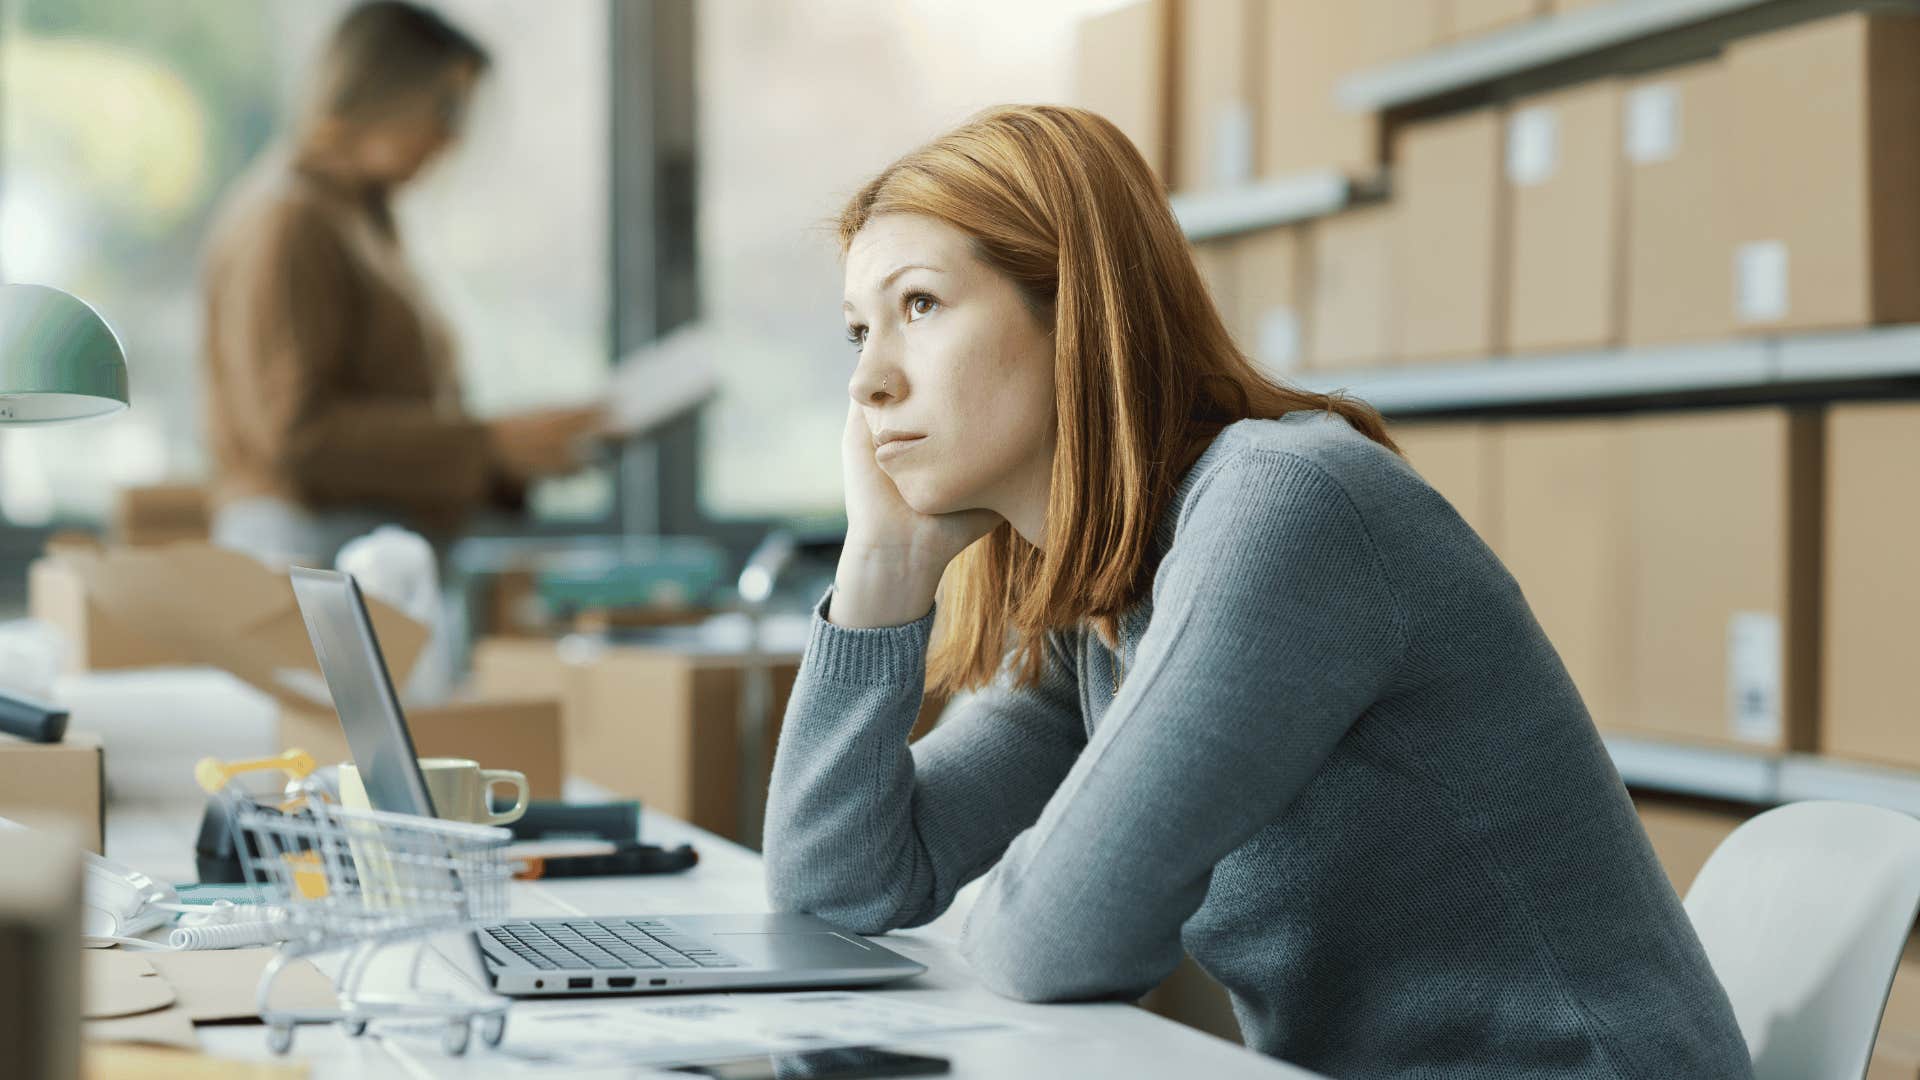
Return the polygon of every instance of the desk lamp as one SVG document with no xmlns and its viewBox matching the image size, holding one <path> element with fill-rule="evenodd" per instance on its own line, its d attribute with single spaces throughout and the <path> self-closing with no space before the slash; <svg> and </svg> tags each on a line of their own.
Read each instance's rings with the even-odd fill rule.
<svg viewBox="0 0 1920 1080">
<path fill-rule="evenodd" d="M 111 328 L 90 306 L 70 294 L 42 285 L 0 284 L 0 424 L 33 426 L 81 420 L 113 414 L 129 406 L 125 355 Z M 69 714 L 63 709 L 10 693 L 0 692 L 0 731 L 35 742 L 58 742 L 63 738 Z"/>
</svg>

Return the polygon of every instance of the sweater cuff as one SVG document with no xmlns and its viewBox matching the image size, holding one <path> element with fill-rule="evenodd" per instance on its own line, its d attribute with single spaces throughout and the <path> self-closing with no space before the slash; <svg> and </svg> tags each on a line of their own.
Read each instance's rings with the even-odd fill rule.
<svg viewBox="0 0 1920 1080">
<path fill-rule="evenodd" d="M 871 685 L 895 685 L 910 682 L 917 686 L 924 681 L 927 649 L 938 604 L 916 621 L 898 626 L 870 628 L 846 628 L 829 622 L 827 616 L 835 589 L 830 585 L 813 610 L 809 642 L 801 667 L 801 674 L 830 681 Z"/>
</svg>

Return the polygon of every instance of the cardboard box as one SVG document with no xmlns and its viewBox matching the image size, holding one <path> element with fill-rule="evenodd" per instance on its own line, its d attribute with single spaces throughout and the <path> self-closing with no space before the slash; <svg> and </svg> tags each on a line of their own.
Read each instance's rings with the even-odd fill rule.
<svg viewBox="0 0 1920 1080">
<path fill-rule="evenodd" d="M 1178 8 L 1177 117 L 1174 127 L 1176 155 L 1173 170 L 1174 187 L 1184 191 L 1217 189 L 1248 183 L 1253 177 L 1256 164 L 1257 108 L 1261 100 L 1259 53 L 1262 38 L 1266 0 L 1206 0 L 1182 3 Z"/>
<path fill-rule="evenodd" d="M 151 546 L 182 541 L 206 541 L 210 535 L 212 511 L 209 494 L 205 486 L 189 484 L 165 484 L 123 488 L 116 492 L 111 517 L 111 533 L 116 543 L 131 546 Z"/>
<path fill-rule="evenodd" d="M 1819 693 L 1817 665 L 1821 549 L 1822 415 L 1816 410 L 1750 408 L 1670 414 L 1630 421 L 1633 558 L 1631 631 L 1634 699 L 1620 726 L 1681 740 L 1780 751 L 1814 750 Z"/>
<path fill-rule="evenodd" d="M 1548 13 L 1558 15 L 1600 7 L 1617 2 L 1617 0 L 1550 0 Z"/>
<path fill-rule="evenodd" d="M 1405 127 L 1396 138 L 1397 269 L 1398 295 L 1397 340 L 1404 360 L 1483 358 L 1503 348 L 1505 280 L 1505 189 L 1503 112 L 1489 108 Z"/>
<path fill-rule="evenodd" d="M 473 666 L 476 689 L 483 695 L 516 693 L 558 697 L 575 775 L 731 839 L 751 839 L 740 818 L 742 658 L 637 646 L 608 646 L 574 637 L 561 644 L 524 639 L 487 639 L 475 646 Z M 773 656 L 773 689 L 760 761 L 770 766 L 780 721 L 799 663 L 796 654 Z"/>
<path fill-rule="evenodd" d="M 1397 289 L 1395 247 L 1398 237 L 1396 204 L 1383 204 L 1345 212 L 1315 223 L 1310 255 L 1312 287 L 1309 306 L 1307 357 L 1313 369 L 1365 368 L 1389 363 L 1399 356 L 1399 343 L 1394 331 Z"/>
<path fill-rule="evenodd" d="M 1534 19 L 1546 13 L 1547 7 L 1546 0 L 1448 0 L 1448 35 L 1451 41 L 1475 37 Z"/>
<path fill-rule="evenodd" d="M 71 570 L 70 564 L 53 556 L 34 560 L 28 567 L 28 612 L 31 617 L 58 628 L 66 645 L 63 667 L 68 672 L 98 671 L 131 668 L 176 666 L 192 662 L 181 649 L 124 626 L 107 614 L 89 597 L 83 580 Z"/>
<path fill-rule="evenodd" d="M 1920 320 L 1920 178 L 1920 63 L 1920 17 L 1856 12 L 1735 42 L 1728 50 L 1726 62 L 1735 112 L 1729 175 L 1739 179 L 1723 188 L 1735 218 L 1734 316 L 1738 326 L 1749 331 L 1818 330 Z"/>
<path fill-rule="evenodd" d="M 1732 335 L 1732 241 L 1726 140 L 1734 109 L 1726 68 L 1717 61 L 1667 71 L 1634 81 L 1626 91 L 1622 137 L 1626 187 L 1623 338 L 1629 346 L 1723 339 Z"/>
<path fill-rule="evenodd" d="M 1641 822 L 1662 865 L 1680 896 L 1684 897 L 1709 858 L 1724 840 L 1748 818 L 1744 815 L 1706 806 L 1691 800 L 1636 793 L 1632 797 Z"/>
<path fill-rule="evenodd" d="M 1915 463 L 1920 461 L 1920 402 L 1841 403 L 1830 407 L 1827 422 L 1825 570 L 1825 608 L 1822 623 L 1822 695 L 1820 748 L 1822 753 L 1907 767 L 1920 767 L 1920 726 L 1912 680 L 1912 665 L 1920 653 L 1920 635 L 1913 618 L 1920 609 L 1920 501 L 1911 497 Z"/>
<path fill-rule="evenodd" d="M 61 828 L 71 830 L 85 847 L 96 854 L 104 853 L 104 771 L 102 743 L 95 735 L 70 731 L 63 742 L 52 744 L 31 743 L 0 734 L 0 816 L 33 828 Z"/>
<path fill-rule="evenodd" d="M 754 843 L 752 824 L 741 822 L 741 713 L 746 674 L 744 657 L 738 653 L 603 643 L 575 636 L 557 642 L 518 638 L 485 639 L 476 645 L 473 658 L 475 688 L 483 695 L 519 694 L 560 699 L 572 774 L 724 836 Z M 768 769 L 801 656 L 793 652 L 774 652 L 772 658 L 772 691 L 760 760 Z M 929 729 L 945 703 L 929 696 L 914 735 Z"/>
<path fill-rule="evenodd" d="M 71 670 L 204 664 L 225 669 L 270 694 L 296 705 L 312 703 L 297 687 L 318 677 L 318 667 L 287 576 L 241 553 L 201 543 L 183 543 L 147 548 L 61 548 L 36 561 L 29 570 L 30 614 L 57 626 L 71 647 Z M 425 642 L 425 630 L 402 613 L 368 597 L 369 614 L 396 684 L 403 684 Z M 289 681 L 287 670 L 307 673 Z"/>
<path fill-rule="evenodd" d="M 1239 295 L 1235 274 L 1236 268 L 1235 241 L 1231 239 L 1214 239 L 1191 244 L 1191 250 L 1196 268 L 1205 284 L 1223 323 L 1238 337 L 1239 333 L 1238 299 Z M 1241 341 L 1242 349 L 1246 348 L 1248 343 Z"/>
<path fill-rule="evenodd" d="M 1506 167 L 1510 213 L 1507 262 L 1506 349 L 1516 352 L 1612 347 L 1618 342 L 1621 304 L 1622 192 L 1620 146 L 1622 87 L 1617 80 L 1607 79 L 1515 102 L 1507 116 Z"/>
<path fill-rule="evenodd" d="M 1377 113 L 1349 110 L 1337 101 L 1337 85 L 1351 74 L 1397 60 L 1436 45 L 1440 25 L 1436 0 L 1268 0 L 1259 66 L 1264 82 L 1258 131 L 1259 175 L 1272 178 L 1328 168 L 1356 177 L 1371 177 L 1382 162 L 1382 127 Z"/>
<path fill-rule="evenodd" d="M 1104 116 L 1125 132 L 1163 181 L 1168 180 L 1173 158 L 1174 86 L 1174 9 L 1171 0 L 1142 0 L 1080 21 L 1076 31 L 1073 103 Z"/>
<path fill-rule="evenodd" d="M 1631 492 L 1628 486 L 1628 428 L 1622 419 L 1605 417 L 1503 423 L 1495 438 L 1498 459 L 1496 500 L 1502 509 L 1497 550 L 1573 680 L 1596 725 L 1604 729 L 1633 726 L 1633 652 L 1631 646 Z"/>
<path fill-rule="evenodd" d="M 1310 245 L 1305 227 L 1280 227 L 1240 236 L 1232 250 L 1232 276 L 1237 294 L 1231 326 L 1242 349 L 1265 371 L 1276 378 L 1289 378 L 1311 363 L 1307 356 Z"/>
<path fill-rule="evenodd" d="M 498 694 L 403 710 L 417 756 L 469 758 L 486 768 L 512 769 L 526 774 L 531 799 L 561 799 L 567 770 L 561 703 L 556 696 Z M 279 746 L 304 749 L 323 765 L 353 760 L 338 717 L 331 709 L 285 708 L 280 715 Z"/>
<path fill-rule="evenodd" d="M 1392 423 L 1389 432 L 1415 470 L 1456 509 L 1459 514 L 1490 547 L 1498 545 L 1500 533 L 1499 425 L 1477 422 Z"/>
</svg>

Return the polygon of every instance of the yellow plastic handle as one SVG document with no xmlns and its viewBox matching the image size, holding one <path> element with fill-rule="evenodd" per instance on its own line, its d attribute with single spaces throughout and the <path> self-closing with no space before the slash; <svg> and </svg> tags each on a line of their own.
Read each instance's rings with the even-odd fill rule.
<svg viewBox="0 0 1920 1080">
<path fill-rule="evenodd" d="M 199 785 L 209 794 L 217 793 L 236 776 L 250 772 L 273 770 L 285 771 L 292 780 L 304 779 L 318 767 L 315 759 L 304 750 L 290 749 L 274 757 L 227 763 L 211 757 L 201 759 L 195 766 L 194 776 Z"/>
</svg>

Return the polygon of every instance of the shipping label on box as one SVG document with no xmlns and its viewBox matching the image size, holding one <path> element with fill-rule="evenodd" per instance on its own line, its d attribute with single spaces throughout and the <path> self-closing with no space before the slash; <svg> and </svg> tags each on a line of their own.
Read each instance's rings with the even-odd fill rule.
<svg viewBox="0 0 1920 1080">
<path fill-rule="evenodd" d="M 1728 683 L 1728 708 L 1731 732 L 1737 739 L 1769 745 L 1777 744 L 1782 736 L 1783 644 L 1779 616 L 1766 612 L 1736 612 L 1729 617 L 1727 661 Z"/>
<path fill-rule="evenodd" d="M 1535 106 L 1517 110 L 1509 120 L 1507 148 L 1507 171 L 1510 182 L 1517 186 L 1532 186 L 1547 182 L 1557 172 L 1559 151 L 1559 123 L 1557 110 L 1549 106 Z"/>
<path fill-rule="evenodd" d="M 1785 244 L 1775 239 L 1740 245 L 1735 254 L 1735 288 L 1737 317 L 1744 324 L 1767 323 L 1785 319 L 1790 315 L 1789 254 Z"/>
<path fill-rule="evenodd" d="M 1678 87 L 1670 81 L 1635 87 L 1628 93 L 1625 131 L 1626 149 L 1629 160 L 1637 164 L 1654 164 L 1671 160 L 1677 152 L 1683 138 Z"/>
</svg>

